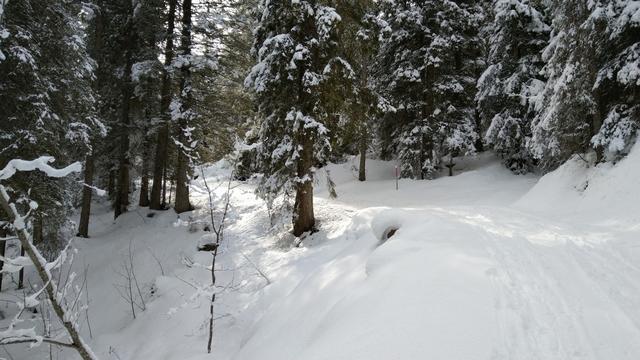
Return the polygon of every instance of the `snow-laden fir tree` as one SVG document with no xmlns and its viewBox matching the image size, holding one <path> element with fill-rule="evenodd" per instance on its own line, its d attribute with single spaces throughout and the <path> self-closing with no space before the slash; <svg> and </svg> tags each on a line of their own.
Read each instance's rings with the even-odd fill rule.
<svg viewBox="0 0 640 360">
<path fill-rule="evenodd" d="M 590 15 L 587 2 L 582 0 L 557 0 L 551 2 L 550 9 L 552 33 L 548 46 L 543 50 L 544 66 L 542 72 L 546 79 L 545 87 L 536 97 L 534 105 L 536 113 L 532 121 L 532 136 L 527 147 L 543 169 L 553 169 L 573 155 L 587 151 L 590 147 L 590 140 L 600 127 L 601 118 L 599 114 L 597 101 L 592 90 L 596 76 L 599 53 L 597 45 L 598 33 L 592 29 L 583 25 Z"/>
<path fill-rule="evenodd" d="M 204 128 L 207 123 L 205 116 L 209 116 L 207 105 L 206 93 L 213 90 L 206 88 L 211 84 L 217 65 L 217 44 L 220 40 L 217 29 L 219 12 L 207 2 L 201 2 L 189 0 L 182 0 L 182 17 L 180 23 L 180 43 L 178 53 L 172 64 L 172 68 L 178 81 L 178 92 L 170 106 L 171 118 L 176 127 L 176 132 L 172 139 L 177 151 L 176 176 L 176 193 L 174 209 L 178 213 L 193 210 L 189 197 L 190 179 L 192 175 L 194 166 L 201 161 L 201 156 Z"/>
<path fill-rule="evenodd" d="M 386 152 L 397 152 L 401 164 L 403 176 L 424 179 L 434 176 L 444 156 L 462 154 L 473 151 L 476 137 L 473 104 L 475 81 L 465 55 L 472 33 L 473 17 L 462 4 L 447 0 L 405 1 L 385 0 L 383 4 L 388 28 L 378 61 L 379 85 L 396 110 L 386 115 L 380 130 L 390 139 L 382 142 L 387 146 Z"/>
<path fill-rule="evenodd" d="M 478 82 L 477 104 L 483 127 L 486 131 L 485 138 L 486 144 L 492 147 L 503 159 L 505 165 L 515 173 L 520 173 L 532 170 L 533 160 L 527 149 L 527 142 L 531 135 L 531 123 L 530 98 L 543 88 L 544 83 L 539 74 L 543 64 L 540 54 L 546 43 L 550 29 L 546 22 L 542 5 L 536 1 L 522 0 L 496 0 L 493 5 L 495 14 L 490 25 L 487 67 Z"/>
<path fill-rule="evenodd" d="M 346 154 L 359 154 L 358 177 L 360 181 L 366 181 L 366 160 L 369 150 L 373 150 L 372 143 L 375 138 L 378 118 L 387 106 L 386 101 L 375 87 L 374 66 L 380 43 L 380 35 L 387 24 L 382 17 L 377 14 L 377 7 L 375 2 L 371 0 L 357 0 L 359 1 L 340 2 L 341 7 L 337 8 L 343 16 L 343 30 L 339 41 L 344 51 L 344 56 L 351 65 L 354 71 L 354 78 L 347 82 L 341 79 L 334 85 L 346 102 L 339 123 L 339 136 L 334 136 L 336 145 L 332 148 L 334 157 L 339 159 Z"/>
<path fill-rule="evenodd" d="M 590 1 L 590 9 L 591 15 L 583 26 L 591 30 L 592 36 L 597 36 L 601 62 L 598 67 L 597 79 L 593 87 L 599 103 L 599 113 L 602 119 L 602 124 L 598 132 L 591 140 L 592 145 L 606 160 L 616 160 L 621 156 L 626 155 L 635 142 L 640 121 L 640 1 L 628 1 Z"/>
<path fill-rule="evenodd" d="M 146 0 L 139 3 L 137 13 L 138 13 L 137 26 L 139 34 L 134 56 L 131 75 L 132 86 L 131 111 L 133 135 L 131 139 L 133 152 L 137 153 L 132 162 L 140 177 L 139 206 L 149 206 L 150 201 L 149 194 L 150 171 L 152 166 L 152 144 L 159 126 L 161 113 L 158 98 L 162 85 L 162 64 L 159 59 L 159 50 L 158 45 L 164 39 L 165 31 L 165 0 Z"/>
<path fill-rule="evenodd" d="M 139 174 L 143 176 L 142 187 L 146 188 L 149 165 L 149 146 L 150 136 L 156 130 L 159 114 L 159 100 L 157 95 L 161 86 L 161 66 L 158 60 L 159 50 L 157 46 L 164 34 L 165 4 L 163 0 L 116 0 L 112 1 L 94 0 L 94 16 L 89 29 L 91 52 L 98 65 L 94 86 L 98 95 L 99 115 L 110 127 L 109 136 L 96 144 L 100 150 L 93 160 L 96 165 L 96 174 L 101 180 L 97 185 L 108 189 L 114 204 L 116 216 L 126 211 L 129 201 L 131 179 Z M 142 205 L 146 204 L 144 188 L 141 194 Z"/>
<path fill-rule="evenodd" d="M 336 11 L 332 1 L 316 0 L 294 0 L 276 1 L 266 0 L 261 3 L 262 16 L 255 33 L 254 53 L 258 61 L 245 82 L 256 92 L 261 120 L 259 135 L 259 166 L 263 176 L 258 192 L 270 202 L 279 194 L 284 194 L 286 200 L 295 192 L 293 212 L 293 234 L 299 236 L 314 229 L 315 221 L 313 206 L 313 182 L 315 167 L 324 162 L 329 148 L 328 118 L 335 115 L 329 105 L 332 90 L 327 84 L 335 77 L 353 77 L 351 66 L 339 56 L 337 38 L 341 17 Z"/>
<path fill-rule="evenodd" d="M 82 159 L 87 151 L 91 151 L 90 140 L 93 134 L 104 133 L 104 128 L 96 116 L 94 91 L 91 86 L 94 74 L 95 64 L 88 54 L 84 27 L 87 19 L 82 17 L 91 11 L 79 3 L 59 0 L 27 0 L 23 1 L 1 1 L 4 6 L 0 14 L 0 147 L 0 166 L 4 166 L 12 158 L 31 158 L 43 155 L 54 156 L 61 165 Z M 9 187 L 21 198 L 20 205 L 27 206 L 27 193 L 41 206 L 33 213 L 34 239 L 37 244 L 46 237 L 51 250 L 56 251 L 56 239 L 63 237 L 61 230 L 73 231 L 67 228 L 67 220 L 73 208 L 80 185 L 71 179 L 51 179 L 40 173 L 19 173 L 10 179 Z"/>
</svg>

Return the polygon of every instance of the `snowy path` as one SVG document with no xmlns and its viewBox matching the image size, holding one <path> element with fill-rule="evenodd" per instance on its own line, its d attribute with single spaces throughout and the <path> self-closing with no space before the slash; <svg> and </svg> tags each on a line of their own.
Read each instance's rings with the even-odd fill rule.
<svg viewBox="0 0 640 360">
<path fill-rule="evenodd" d="M 432 181 L 402 181 L 396 192 L 391 163 L 369 162 L 369 182 L 354 181 L 350 163 L 332 166 L 331 174 L 337 184 L 339 199 L 328 199 L 321 180 L 317 185 L 316 210 L 320 231 L 304 241 L 300 248 L 290 248 L 291 238 L 284 232 L 269 232 L 269 222 L 263 203 L 255 197 L 252 185 L 239 184 L 233 192 L 233 208 L 219 264 L 213 358 L 229 360 L 503 360 L 640 360 L 640 226 L 634 210 L 623 216 L 585 212 L 565 213 L 541 210 L 541 204 L 552 208 L 559 195 L 530 192 L 539 180 L 533 177 L 512 176 L 490 157 L 463 164 L 464 174 Z M 148 219 L 146 209 L 136 209 L 114 222 L 105 208 L 96 207 L 91 239 L 79 241 L 83 265 L 90 264 L 92 345 L 102 359 L 137 360 L 195 360 L 212 358 L 206 351 L 208 298 L 195 296 L 194 287 L 207 285 L 210 254 L 195 252 L 196 243 L 206 232 L 188 232 L 184 222 L 190 215 L 195 222 L 208 217 L 203 210 L 181 216 L 180 223 L 173 212 L 161 212 Z M 112 289 L 121 280 L 115 273 L 130 242 L 134 245 L 137 275 L 148 294 L 146 310 L 133 321 L 125 303 Z M 192 196 L 198 206 L 207 200 L 201 184 L 195 183 Z M 390 240 L 380 245 L 381 235 L 389 227 L 400 228 Z M 224 177 L 224 169 L 211 168 L 209 175 L 212 184 Z M 35 349 L 16 359 L 48 356 Z M 539 203 L 533 210 L 527 209 L 533 195 Z M 608 209 L 601 199 L 593 203 Z M 634 200 L 635 192 L 624 195 Z"/>
<path fill-rule="evenodd" d="M 321 274 L 350 274 L 344 277 L 316 275 L 303 279 L 288 297 L 303 301 L 301 305 L 289 300 L 284 306 L 271 309 L 256 326 L 257 332 L 244 345 L 236 359 L 418 359 L 428 356 L 435 359 L 640 359 L 640 265 L 639 228 L 627 222 L 594 225 L 593 221 L 544 217 L 510 207 L 532 185 L 527 178 L 504 179 L 492 172 L 481 171 L 427 184 L 404 182 L 399 192 L 393 191 L 393 181 L 384 178 L 364 184 L 348 181 L 338 187 L 338 202 L 326 200 L 319 203 L 320 212 L 342 206 L 353 213 L 352 205 L 362 209 L 346 232 L 350 241 L 361 239 L 355 250 L 347 247 L 316 270 Z M 399 230 L 390 241 L 375 249 L 376 242 L 388 225 L 399 226 Z M 291 319 L 280 324 L 287 315 L 301 319 L 302 325 Z M 309 296 L 323 299 L 319 301 L 307 300 Z M 387 205 L 393 208 L 368 208 Z M 284 331 L 293 326 L 296 331 Z"/>
<path fill-rule="evenodd" d="M 356 255 L 348 251 L 338 256 L 334 263 L 320 268 L 323 273 L 350 272 L 351 279 L 307 279 L 298 285 L 292 296 L 296 299 L 304 299 L 303 294 L 322 297 L 322 301 L 304 302 L 298 311 L 292 303 L 277 309 L 260 324 L 258 337 L 268 339 L 247 344 L 236 359 L 416 359 L 429 354 L 438 359 L 635 359 L 640 356 L 640 269 L 626 258 L 634 245 L 629 242 L 602 239 L 610 235 L 599 229 L 578 231 L 574 228 L 507 209 L 486 208 L 386 210 L 372 217 L 373 221 L 384 221 L 390 218 L 405 220 L 392 240 L 347 266 L 339 263 Z M 290 337 L 279 338 L 285 325 L 275 328 L 270 324 L 288 312 L 299 315 L 305 321 L 317 321 L 306 312 L 319 312 L 317 323 L 297 328 L 295 341 Z M 424 224 L 437 224 L 437 229 L 427 229 Z M 317 282 L 325 282 L 320 290 Z M 289 319 L 288 326 L 297 324 Z M 276 342 L 270 348 L 264 344 Z"/>
<path fill-rule="evenodd" d="M 511 210 L 493 209 L 488 212 L 476 210 L 451 214 L 476 228 L 496 266 L 486 271 L 492 279 L 497 297 L 495 305 L 500 342 L 496 344 L 494 359 L 637 359 L 640 353 L 640 296 L 640 269 L 624 259 L 622 252 L 627 252 L 629 244 L 607 243 L 602 229 L 580 231 L 574 228 L 518 213 Z"/>
</svg>

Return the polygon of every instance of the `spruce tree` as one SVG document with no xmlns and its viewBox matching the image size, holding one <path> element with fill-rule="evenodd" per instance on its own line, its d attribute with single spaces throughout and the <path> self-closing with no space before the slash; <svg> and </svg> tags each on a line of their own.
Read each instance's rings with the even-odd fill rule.
<svg viewBox="0 0 640 360">
<path fill-rule="evenodd" d="M 313 208 L 313 181 L 316 164 L 321 164 L 325 161 L 329 148 L 328 120 L 336 114 L 332 113 L 333 108 L 329 106 L 330 88 L 325 85 L 334 78 L 353 76 L 351 66 L 343 59 L 337 56 L 338 52 L 337 35 L 341 19 L 331 1 L 307 0 L 278 2 L 266 0 L 261 3 L 262 16 L 255 33 L 254 53 L 258 62 L 253 68 L 246 82 L 255 91 L 262 121 L 259 134 L 259 166 L 263 176 L 259 189 L 259 194 L 271 201 L 280 193 L 287 199 L 295 192 L 293 211 L 293 234 L 297 236 L 314 229 L 315 219 Z"/>
<path fill-rule="evenodd" d="M 176 11 L 178 0 L 169 0 L 164 36 L 164 46 L 163 50 L 164 60 L 162 71 L 162 75 L 160 95 L 160 122 L 157 128 L 153 168 L 153 182 L 150 194 L 149 209 L 160 210 L 166 207 L 164 192 L 166 188 L 164 184 L 166 180 L 165 176 L 167 167 L 169 146 L 170 119 L 169 110 L 173 94 L 172 85 L 172 73 L 170 70 L 170 66 L 174 58 L 174 31 L 175 27 Z"/>
<path fill-rule="evenodd" d="M 596 34 L 582 25 L 590 17 L 587 2 L 578 0 L 551 1 L 552 32 L 550 42 L 543 52 L 544 66 L 542 72 L 546 79 L 545 86 L 537 97 L 534 104 L 536 112 L 532 122 L 532 136 L 528 144 L 528 149 L 544 170 L 553 169 L 576 153 L 581 153 L 590 149 L 590 140 L 600 126 L 600 118 L 597 107 L 597 102 L 592 89 L 596 77 L 597 63 Z"/>
<path fill-rule="evenodd" d="M 104 133 L 105 129 L 96 114 L 94 93 L 92 87 L 95 65 L 88 52 L 85 34 L 86 21 L 82 16 L 92 10 L 74 2 L 51 0 L 8 1 L 0 13 L 0 97 L 0 167 L 15 158 L 32 158 L 45 155 L 53 156 L 60 165 L 83 159 L 84 155 L 92 149 L 91 138 Z M 58 239 L 70 231 L 68 219 L 73 209 L 81 185 L 69 179 L 51 179 L 39 173 L 20 173 L 10 180 L 10 188 L 25 200 L 30 196 L 40 205 L 34 213 L 34 241 L 40 246 L 47 246 L 50 254 L 55 253 Z M 24 200 L 20 205 L 27 206 L 28 201 Z M 41 243 L 45 238 L 50 240 L 45 244 Z"/>
<path fill-rule="evenodd" d="M 635 142 L 640 124 L 640 7 L 637 1 L 598 1 L 592 3 L 590 9 L 591 14 L 584 27 L 588 28 L 596 40 L 600 60 L 596 80 L 593 87 L 598 105 L 597 113 L 602 118 L 602 125 L 591 140 L 591 144 L 598 152 L 603 159 L 614 161 L 627 154 Z"/>
<path fill-rule="evenodd" d="M 545 85 L 539 74 L 543 64 L 540 53 L 545 44 L 550 30 L 540 4 L 526 0 L 498 0 L 493 2 L 495 15 L 490 24 L 488 58 L 487 68 L 478 81 L 477 104 L 483 127 L 486 129 L 485 140 L 502 158 L 506 166 L 517 174 L 533 170 L 534 163 L 531 155 L 527 149 L 527 142 L 531 137 L 531 126 L 532 114 L 530 110 L 531 99 Z"/>
<path fill-rule="evenodd" d="M 176 121 L 178 126 L 176 140 L 178 154 L 177 158 L 176 175 L 176 190 L 175 211 L 179 213 L 192 210 L 189 197 L 189 180 L 191 163 L 195 145 L 192 135 L 193 127 L 193 123 L 196 115 L 193 108 L 192 65 L 192 0 L 183 0 L 182 5 L 182 22 L 180 50 L 180 54 L 176 59 L 174 67 L 180 71 L 179 92 L 179 96 L 175 99 L 171 106 L 172 116 L 172 120 Z"/>
<path fill-rule="evenodd" d="M 332 161 L 339 160 L 346 154 L 352 155 L 359 154 L 358 175 L 359 181 L 366 181 L 366 161 L 369 151 L 373 149 L 371 145 L 375 138 L 378 118 L 386 106 L 386 102 L 375 86 L 375 60 L 380 44 L 379 38 L 386 23 L 377 15 L 378 6 L 372 0 L 361 0 L 350 2 L 341 2 L 338 10 L 343 16 L 343 28 L 339 42 L 345 59 L 351 64 L 354 76 L 346 81 L 340 78 L 338 83 L 329 85 L 335 87 L 338 105 L 344 108 L 339 117 L 332 141 Z"/>
<path fill-rule="evenodd" d="M 387 151 L 397 153 L 401 163 L 402 176 L 422 179 L 435 177 L 443 156 L 473 152 L 476 137 L 473 107 L 473 84 L 475 80 L 470 75 L 470 69 L 464 58 L 464 52 L 470 40 L 472 16 L 464 7 L 452 1 L 435 1 L 386 1 L 384 10 L 388 24 L 387 32 L 378 61 L 379 85 L 395 109 L 387 115 L 381 128 L 391 139 L 386 141 Z"/>
</svg>

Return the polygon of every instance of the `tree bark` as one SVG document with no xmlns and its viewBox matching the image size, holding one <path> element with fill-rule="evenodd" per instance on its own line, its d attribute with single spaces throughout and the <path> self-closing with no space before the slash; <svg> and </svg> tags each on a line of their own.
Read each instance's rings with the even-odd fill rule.
<svg viewBox="0 0 640 360">
<path fill-rule="evenodd" d="M 423 72 L 423 83 L 426 89 L 429 89 L 424 92 L 424 103 L 421 110 L 422 119 L 421 123 L 422 127 L 428 127 L 435 108 L 434 103 L 435 103 L 434 94 L 431 88 L 435 77 L 433 66 L 426 66 Z M 424 180 L 426 177 L 424 166 L 425 163 L 428 159 L 433 165 L 433 153 L 432 155 L 433 146 L 432 142 L 426 139 L 427 137 L 421 129 L 420 134 L 420 152 L 419 159 L 420 163 L 419 168 L 419 179 Z"/>
<path fill-rule="evenodd" d="M 109 171 L 107 187 L 108 197 L 112 200 L 115 195 L 115 187 L 117 171 L 116 169 L 110 168 Z"/>
<path fill-rule="evenodd" d="M 306 134 L 302 134 L 302 153 L 297 165 L 297 175 L 299 179 L 304 179 L 296 184 L 296 193 L 294 207 L 293 230 L 293 235 L 297 237 L 301 236 L 305 232 L 313 231 L 315 225 L 315 221 L 313 203 L 313 176 L 310 169 L 313 165 L 313 146 L 312 139 Z"/>
<path fill-rule="evenodd" d="M 176 177 L 176 192 L 174 209 L 178 213 L 189 211 L 193 209 L 190 203 L 189 196 L 189 165 L 190 159 L 186 147 L 190 146 L 189 140 L 185 134 L 185 130 L 188 124 L 186 119 L 191 117 L 190 112 L 192 108 L 191 88 L 191 71 L 189 65 L 183 65 L 181 69 L 181 73 L 180 94 L 182 102 L 181 117 L 179 121 L 178 137 L 180 144 L 178 147 Z M 181 41 L 181 54 L 186 57 L 191 54 L 191 41 L 192 13 L 191 9 L 192 5 L 192 0 L 183 0 L 182 10 L 183 10 Z"/>
<path fill-rule="evenodd" d="M 173 34 L 175 27 L 175 23 L 177 0 L 170 0 L 167 22 L 167 29 L 165 43 L 165 59 L 161 89 L 161 96 L 160 113 L 165 117 L 165 121 L 160 127 L 157 137 L 153 173 L 153 182 L 150 199 L 150 209 L 158 210 L 163 209 L 165 205 L 163 185 L 165 182 L 164 176 L 168 157 L 169 125 L 169 109 L 171 101 L 171 93 L 172 81 L 167 68 L 171 65 L 174 57 L 173 42 Z"/>
<path fill-rule="evenodd" d="M 177 213 L 181 213 L 183 212 L 190 211 L 193 209 L 190 203 L 189 198 L 189 183 L 188 174 L 189 160 L 187 156 L 183 150 L 178 150 L 178 160 L 176 180 L 175 204 L 174 208 Z"/>
<path fill-rule="evenodd" d="M 366 128 L 365 128 L 361 134 L 361 137 L 359 147 L 359 152 L 360 156 L 359 163 L 359 181 L 366 181 L 366 157 L 368 145 L 367 142 L 368 138 Z"/>
<path fill-rule="evenodd" d="M 149 196 L 149 156 L 147 148 L 148 148 L 148 143 L 144 144 L 145 149 L 143 153 L 143 157 L 142 161 L 143 161 L 142 171 L 140 192 L 139 201 L 139 207 L 148 207 L 150 203 Z"/>
<path fill-rule="evenodd" d="M 87 156 L 85 161 L 84 178 L 84 182 L 82 194 L 82 201 L 81 212 L 77 236 L 85 238 L 89 238 L 88 230 L 90 217 L 90 213 L 93 189 L 91 187 L 93 186 L 94 170 L 94 155 L 93 152 Z"/>
<path fill-rule="evenodd" d="M 34 245 L 42 244 L 44 241 L 44 231 L 43 220 L 41 214 L 36 213 L 33 220 L 33 230 L 32 241 Z M 18 279 L 18 285 L 17 289 L 23 289 L 24 285 L 24 268 L 19 270 Z M 24 246 L 21 245 L 20 256 L 25 256 L 25 251 Z"/>
<path fill-rule="evenodd" d="M 120 125 L 120 156 L 118 174 L 118 178 L 114 208 L 114 219 L 127 211 L 129 200 L 130 176 L 130 162 L 129 153 L 130 145 L 129 130 L 131 124 L 130 109 L 130 102 L 132 94 L 131 83 L 131 72 L 133 64 L 132 48 L 135 43 L 135 28 L 133 24 L 133 9 L 131 9 L 130 16 L 127 27 L 127 34 L 123 45 L 125 49 L 125 65 L 123 77 Z"/>
<path fill-rule="evenodd" d="M 167 183 L 168 175 L 167 177 L 168 170 L 165 164 L 163 171 L 162 186 L 162 208 L 167 208 L 167 196 L 166 198 Z M 168 156 L 167 154 L 167 158 L 168 160 Z"/>
<path fill-rule="evenodd" d="M 6 240 L 2 240 L 1 242 L 0 240 L 0 254 L 4 259 L 6 248 Z M 1 259 L 0 262 L 0 292 L 2 291 L 3 275 L 4 274 L 2 271 L 4 267 L 4 263 Z M 0 238 L 4 238 L 8 237 L 8 231 L 2 226 L 0 226 Z"/>
<path fill-rule="evenodd" d="M 24 288 L 24 267 L 20 269 L 18 279 L 18 285 L 17 289 L 20 290 Z M 21 245 L 20 255 L 22 258 L 25 254 L 25 247 L 22 243 Z"/>
</svg>

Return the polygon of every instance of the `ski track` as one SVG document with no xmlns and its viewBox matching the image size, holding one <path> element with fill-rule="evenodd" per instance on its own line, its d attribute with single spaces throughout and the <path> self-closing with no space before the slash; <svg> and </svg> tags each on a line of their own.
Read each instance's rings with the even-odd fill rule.
<svg viewBox="0 0 640 360">
<path fill-rule="evenodd" d="M 461 207 L 422 208 L 446 220 L 458 222 L 460 226 L 471 226 L 478 235 L 477 240 L 485 248 L 487 256 L 496 265 L 485 273 L 491 279 L 495 294 L 496 321 L 499 331 L 491 360 L 575 359 L 593 360 L 598 359 L 637 360 L 640 355 L 640 274 L 640 268 L 622 253 L 631 243 L 620 239 L 621 235 L 612 233 L 611 229 L 580 224 L 568 224 L 524 213 L 507 207 L 487 206 Z M 261 210 L 261 204 L 255 203 L 239 211 L 244 215 L 228 229 L 234 239 L 246 239 L 235 244 L 232 253 L 242 248 L 245 253 L 257 258 L 260 265 L 270 269 L 285 268 L 292 259 L 278 259 L 267 252 L 261 255 L 263 247 L 261 233 L 266 230 L 245 219 L 255 217 Z M 339 233 L 344 227 L 344 220 L 354 215 L 355 208 L 319 197 L 317 201 L 317 212 L 324 225 L 332 225 L 327 231 L 329 240 L 332 232 Z M 308 259 L 321 265 L 322 259 Z M 245 333 L 244 342 L 252 336 Z M 343 223 L 334 225 L 341 218 Z"/>
<path fill-rule="evenodd" d="M 561 222 L 521 212 L 506 206 L 411 207 L 410 211 L 425 210 L 448 221 L 473 228 L 487 256 L 496 265 L 485 273 L 493 285 L 495 296 L 496 323 L 499 330 L 491 360 L 575 359 L 586 360 L 606 359 L 625 360 L 637 360 L 640 355 L 640 277 L 640 267 L 635 265 L 623 251 L 633 243 L 625 240 L 625 234 L 612 232 L 611 228 Z M 261 204 L 255 203 L 241 209 L 242 217 L 228 229 L 234 239 L 245 239 L 235 244 L 232 253 L 242 248 L 245 253 L 256 257 L 258 264 L 272 270 L 286 267 L 296 256 L 307 257 L 300 254 L 284 259 L 264 251 L 261 235 L 265 229 L 246 219 L 254 217 L 261 211 Z M 318 216 L 326 230 L 329 241 L 333 232 L 340 233 L 344 228 L 346 219 L 351 218 L 357 209 L 328 199 L 318 198 L 316 208 Z M 318 268 L 326 257 L 315 259 L 308 257 L 309 261 L 317 261 Z M 244 334 L 243 344 L 254 334 Z"/>
<path fill-rule="evenodd" d="M 497 318 L 502 343 L 496 344 L 492 360 L 513 359 L 637 359 L 640 352 L 640 291 L 640 269 L 624 257 L 620 251 L 606 242 L 591 242 L 588 238 L 603 229 L 581 233 L 570 226 L 518 213 L 510 209 L 478 209 L 465 212 L 450 211 L 451 216 L 462 217 L 461 223 L 472 223 L 480 234 L 479 241 L 483 242 L 489 255 L 497 265 L 486 272 L 495 286 Z M 518 224 L 534 224 L 536 228 L 529 226 L 518 226 Z M 545 234 L 545 240 L 540 238 L 540 234 Z M 485 221 L 472 221 L 479 218 Z"/>
</svg>

